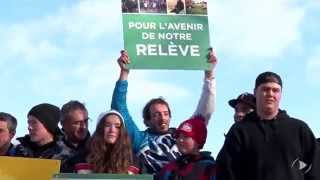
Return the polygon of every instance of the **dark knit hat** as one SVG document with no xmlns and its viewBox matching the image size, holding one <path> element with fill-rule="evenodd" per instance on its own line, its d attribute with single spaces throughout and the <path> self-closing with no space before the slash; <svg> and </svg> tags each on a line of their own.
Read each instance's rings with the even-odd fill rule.
<svg viewBox="0 0 320 180">
<path fill-rule="evenodd" d="M 256 103 L 255 96 L 253 94 L 249 93 L 245 92 L 247 93 L 243 93 L 238 96 L 237 99 L 232 99 L 228 102 L 231 107 L 235 108 L 236 105 L 241 102 L 242 103 L 243 103 L 255 109 L 256 105 Z"/>
<path fill-rule="evenodd" d="M 185 136 L 190 137 L 195 141 L 198 143 L 200 149 L 202 149 L 206 141 L 207 135 L 207 128 L 205 123 L 205 119 L 201 116 L 195 116 L 181 123 L 177 129 L 176 134 L 177 136 L 179 133 L 183 133 Z"/>
<path fill-rule="evenodd" d="M 266 83 L 271 82 L 276 83 L 280 85 L 282 88 L 282 82 L 281 77 L 277 74 L 276 73 L 267 71 L 268 72 L 266 72 L 259 74 L 257 78 L 256 79 L 255 84 L 255 88 L 256 88 L 260 85 L 264 83 Z"/>
<path fill-rule="evenodd" d="M 59 107 L 46 103 L 45 103 L 34 106 L 30 111 L 29 110 L 28 116 L 31 115 L 37 118 L 46 128 L 52 135 L 56 135 L 56 134 L 58 131 L 58 125 L 60 118 L 60 111 Z"/>
</svg>

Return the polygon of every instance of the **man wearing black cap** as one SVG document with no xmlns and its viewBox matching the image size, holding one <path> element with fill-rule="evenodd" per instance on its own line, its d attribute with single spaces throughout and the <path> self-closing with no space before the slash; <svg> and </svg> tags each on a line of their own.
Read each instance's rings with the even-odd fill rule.
<svg viewBox="0 0 320 180">
<path fill-rule="evenodd" d="M 253 111 L 254 111 L 255 107 L 256 107 L 255 102 L 255 98 L 253 94 L 249 93 L 245 92 L 247 93 L 243 93 L 238 96 L 237 99 L 233 99 L 228 102 L 230 106 L 234 108 L 235 113 L 234 114 L 234 121 L 236 122 L 240 122 L 245 116 L 247 114 Z"/>
<path fill-rule="evenodd" d="M 278 74 L 271 72 L 264 72 L 257 77 L 254 90 L 254 94 L 256 98 L 256 110 L 248 114 L 244 119 L 242 123 L 235 123 L 231 128 L 226 137 L 224 145 L 217 158 L 218 170 L 217 180 L 310 180 L 320 180 L 319 174 L 320 170 L 319 152 L 314 135 L 305 122 L 291 117 L 284 111 L 279 109 L 282 92 L 282 80 Z"/>
<path fill-rule="evenodd" d="M 29 134 L 24 136 L 16 139 L 21 143 L 17 146 L 16 153 L 17 156 L 30 157 L 49 159 L 63 159 L 63 148 L 56 143 L 56 138 L 60 131 L 58 125 L 60 117 L 60 109 L 53 105 L 44 103 L 33 107 L 29 112 L 27 117 L 28 119 L 28 128 Z"/>
</svg>

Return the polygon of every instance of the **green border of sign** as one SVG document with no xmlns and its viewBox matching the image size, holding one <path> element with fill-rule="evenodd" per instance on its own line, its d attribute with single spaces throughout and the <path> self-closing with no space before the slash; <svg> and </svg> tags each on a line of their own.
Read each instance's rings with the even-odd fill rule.
<svg viewBox="0 0 320 180">
<path fill-rule="evenodd" d="M 189 70 L 204 69 L 208 70 L 211 68 L 211 64 L 207 62 L 207 57 L 209 45 L 209 34 L 208 17 L 205 15 L 176 15 L 154 14 L 123 13 L 123 24 L 124 46 L 129 54 L 131 62 L 127 67 L 131 69 L 180 69 Z M 191 34 L 191 39 L 171 38 L 173 39 L 159 39 L 159 34 L 168 34 L 166 33 Z M 138 44 L 147 46 L 152 44 L 156 53 L 146 55 L 139 53 L 137 46 Z M 169 52 L 169 45 L 176 45 L 178 51 L 177 55 L 162 55 Z M 190 49 L 187 51 L 191 46 L 195 46 L 199 47 L 199 56 L 192 56 Z M 179 24 L 184 26 L 187 24 L 196 26 L 200 24 L 200 28 L 193 28 L 195 29 L 188 28 L 188 30 L 182 28 Z M 143 33 L 148 34 L 153 33 L 155 38 L 143 38 Z M 164 25 L 170 23 L 173 25 L 171 29 Z M 185 52 L 190 52 L 183 55 L 182 50 Z M 132 26 L 135 22 L 138 26 Z M 175 28 L 181 29 L 179 31 Z"/>
</svg>

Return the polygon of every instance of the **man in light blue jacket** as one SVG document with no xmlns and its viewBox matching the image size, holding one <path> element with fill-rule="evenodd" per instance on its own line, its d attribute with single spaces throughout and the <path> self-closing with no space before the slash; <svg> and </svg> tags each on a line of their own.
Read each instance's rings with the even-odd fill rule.
<svg viewBox="0 0 320 180">
<path fill-rule="evenodd" d="M 143 131 L 139 130 L 135 122 L 129 113 L 126 100 L 128 84 L 127 77 L 128 79 L 129 70 L 124 66 L 129 63 L 130 64 L 128 54 L 123 50 L 118 61 L 121 70 L 119 79 L 116 84 L 113 94 L 111 108 L 120 112 L 124 118 L 127 129 L 132 141 L 133 151 L 142 161 L 146 167 L 148 173 L 156 173 L 165 165 L 169 162 L 178 158 L 180 154 L 176 145 L 176 139 L 173 137 L 174 133 L 174 128 L 169 128 L 171 113 L 169 105 L 164 99 L 160 98 L 151 99 L 146 105 L 143 110 L 144 123 L 148 128 Z M 212 70 L 205 72 L 204 84 L 198 105 L 193 115 L 202 116 L 205 120 L 206 125 L 214 110 L 216 85 L 214 70 L 217 62 L 216 56 L 210 50 L 208 57 L 208 62 L 212 63 Z"/>
</svg>

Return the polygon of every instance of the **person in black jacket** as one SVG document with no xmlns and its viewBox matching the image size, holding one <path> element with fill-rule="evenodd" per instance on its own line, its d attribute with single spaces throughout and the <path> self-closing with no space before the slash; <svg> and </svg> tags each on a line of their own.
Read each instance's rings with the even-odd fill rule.
<svg viewBox="0 0 320 180">
<path fill-rule="evenodd" d="M 76 100 L 71 100 L 62 106 L 61 111 L 61 115 L 60 122 L 62 126 L 62 131 L 63 133 L 59 138 L 58 144 L 62 146 L 65 152 L 67 152 L 70 156 L 75 154 L 79 152 L 80 151 L 84 151 L 85 147 L 86 144 L 90 137 L 90 134 L 88 129 L 88 125 L 89 121 L 88 112 L 84 104 Z"/>
<path fill-rule="evenodd" d="M 264 72 L 257 77 L 254 90 L 254 94 L 256 98 L 256 110 L 250 113 L 240 122 L 233 125 L 226 136 L 225 142 L 217 158 L 217 180 L 320 180 L 319 150 L 317 149 L 316 140 L 312 132 L 305 122 L 291 117 L 284 111 L 279 109 L 279 105 L 282 93 L 282 80 L 278 74 L 271 72 Z"/>
<path fill-rule="evenodd" d="M 60 118 L 60 110 L 57 106 L 50 104 L 46 103 L 42 103 L 33 107 L 28 113 L 27 117 L 28 119 L 28 129 L 29 133 L 23 137 L 16 138 L 21 143 L 17 145 L 16 150 L 15 156 L 22 157 L 38 158 L 49 159 L 55 159 L 62 160 L 68 157 L 63 150 L 62 146 L 60 146 L 57 142 L 58 135 L 61 133 L 58 125 Z"/>
</svg>

